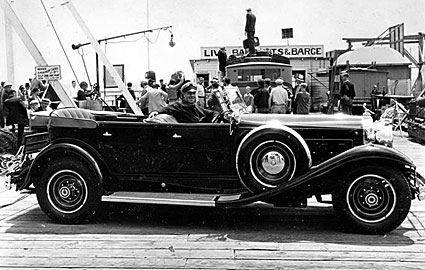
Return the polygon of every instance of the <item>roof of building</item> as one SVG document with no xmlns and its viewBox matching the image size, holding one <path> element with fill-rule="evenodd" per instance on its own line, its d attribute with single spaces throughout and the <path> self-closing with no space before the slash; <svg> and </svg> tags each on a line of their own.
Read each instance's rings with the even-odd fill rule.
<svg viewBox="0 0 425 270">
<path fill-rule="evenodd" d="M 345 53 L 338 57 L 337 61 L 337 65 L 345 65 L 348 60 L 350 65 L 371 65 L 372 62 L 376 62 L 376 65 L 406 65 L 411 64 L 409 60 L 404 58 L 399 52 L 389 47 L 383 47 L 374 46 L 370 47 L 364 47 L 351 51 Z"/>
</svg>

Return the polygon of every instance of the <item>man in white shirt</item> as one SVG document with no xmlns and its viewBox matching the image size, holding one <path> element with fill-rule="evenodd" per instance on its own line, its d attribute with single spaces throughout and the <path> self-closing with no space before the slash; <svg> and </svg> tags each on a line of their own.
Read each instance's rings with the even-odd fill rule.
<svg viewBox="0 0 425 270">
<path fill-rule="evenodd" d="M 203 77 L 199 77 L 197 87 L 196 97 L 196 101 L 198 106 L 204 109 L 205 107 L 205 92 L 204 83 L 204 79 Z"/>
<path fill-rule="evenodd" d="M 230 78 L 226 77 L 225 76 L 223 83 L 224 81 L 224 91 L 228 98 L 231 103 L 241 103 L 243 102 L 243 98 L 240 92 L 238 87 L 236 86 L 231 85 L 231 81 Z"/>
<path fill-rule="evenodd" d="M 283 83 L 284 81 L 280 78 L 278 78 L 275 82 L 277 86 L 271 90 L 270 96 L 269 99 L 269 107 L 271 108 L 271 112 L 274 113 L 281 114 L 285 114 L 287 110 L 288 100 L 288 91 L 283 87 Z"/>
<path fill-rule="evenodd" d="M 75 100 L 77 99 L 78 90 L 80 90 L 76 87 L 77 85 L 77 84 L 75 80 L 73 80 L 72 83 L 71 87 L 69 89 L 69 93 L 71 97 Z"/>
<path fill-rule="evenodd" d="M 151 89 L 150 87 L 147 92 L 137 101 L 137 104 L 143 103 L 147 98 L 148 100 L 148 109 L 149 113 L 153 112 L 154 111 L 158 111 L 162 108 L 166 106 L 166 102 L 165 102 L 168 98 L 168 94 L 159 88 L 160 86 L 157 84 L 153 84 Z"/>
</svg>

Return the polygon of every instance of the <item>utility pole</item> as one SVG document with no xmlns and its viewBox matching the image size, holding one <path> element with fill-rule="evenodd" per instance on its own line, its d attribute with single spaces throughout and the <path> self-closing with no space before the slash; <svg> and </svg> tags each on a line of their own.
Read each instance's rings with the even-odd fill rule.
<svg viewBox="0 0 425 270">
<path fill-rule="evenodd" d="M 148 37 L 147 48 L 147 58 L 148 70 L 150 70 L 150 46 L 149 33 L 147 33 Z M 147 0 L 147 29 L 151 28 L 149 26 L 149 0 Z"/>
<path fill-rule="evenodd" d="M 8 18 L 7 17 L 6 11 L 4 11 L 4 19 L 5 23 L 4 27 L 5 33 L 6 56 L 7 74 L 7 81 L 11 83 L 16 87 L 15 83 L 14 60 L 13 34 L 12 27 Z"/>
</svg>

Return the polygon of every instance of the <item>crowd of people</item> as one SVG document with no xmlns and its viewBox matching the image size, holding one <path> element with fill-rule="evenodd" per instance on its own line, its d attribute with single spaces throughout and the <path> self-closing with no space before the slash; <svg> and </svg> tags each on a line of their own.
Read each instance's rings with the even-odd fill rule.
<svg viewBox="0 0 425 270">
<path fill-rule="evenodd" d="M 307 84 L 298 80 L 296 86 L 292 88 L 287 87 L 283 79 L 278 77 L 274 82 L 276 87 L 272 87 L 272 81 L 267 78 L 265 79 L 258 79 L 256 88 L 246 87 L 246 92 L 243 98 L 249 112 L 264 113 L 287 114 L 291 113 L 296 114 L 309 114 L 311 103 L 311 97 L 307 89 Z"/>
<path fill-rule="evenodd" d="M 307 89 L 307 84 L 299 80 L 295 88 L 288 88 L 284 83 L 283 78 L 277 78 L 273 83 L 271 79 L 258 79 L 256 88 L 248 86 L 244 89 L 246 94 L 242 95 L 238 87 L 232 84 L 230 78 L 224 77 L 221 84 L 218 78 L 212 78 L 207 86 L 203 77 L 198 78 L 197 84 L 186 80 L 184 74 L 180 72 L 174 75 L 168 84 L 164 84 L 162 79 L 158 85 L 153 78 L 141 83 L 142 93 L 140 97 L 135 99 L 137 104 L 145 114 L 150 114 L 152 117 L 159 113 L 164 113 L 176 116 L 183 122 L 189 121 L 190 122 L 205 121 L 205 119 L 210 119 L 210 112 L 215 115 L 227 110 L 227 106 L 237 104 L 243 104 L 245 111 L 249 113 L 265 113 L 286 114 L 290 113 L 299 114 L 309 114 L 311 102 L 311 97 Z M 192 111 L 193 114 L 200 116 L 195 118 L 187 117 L 186 110 L 188 106 L 196 106 L 201 111 Z M 176 112 L 180 112 L 184 111 L 184 118 Z"/>
<path fill-rule="evenodd" d="M 213 117 L 218 115 L 234 104 L 242 104 L 246 113 L 303 114 L 309 114 L 311 103 L 311 96 L 307 88 L 307 84 L 297 78 L 294 87 L 289 88 L 282 78 L 278 78 L 273 82 L 268 78 L 257 80 L 257 87 L 246 86 L 244 95 L 242 95 L 238 87 L 232 84 L 231 80 L 225 76 L 221 83 L 218 78 L 212 78 L 208 84 L 203 77 L 199 77 L 196 83 L 187 80 L 182 72 L 175 72 L 167 84 L 161 79 L 158 84 L 154 78 L 150 78 L 146 81 L 141 82 L 141 94 L 137 97 L 132 82 L 127 83 L 127 89 L 145 115 L 152 117 L 159 113 L 173 114 L 183 122 L 192 122 L 211 121 Z M 14 90 L 11 83 L 1 82 L 0 95 L 0 127 L 10 126 L 13 131 L 17 124 L 18 136 L 18 144 L 22 143 L 24 128 L 28 125 L 30 114 L 37 111 L 52 111 L 50 100 L 44 94 L 48 87 L 47 83 L 34 78 L 24 84 L 19 86 L 18 90 Z M 77 88 L 77 82 L 73 81 L 69 93 L 78 106 L 78 101 L 92 99 L 96 92 L 95 87 L 89 91 L 87 82 L 82 81 Z M 342 95 L 346 105 L 342 106 L 344 112 L 349 113 L 350 105 L 355 94 L 352 86 L 346 78 L 342 88 Z M 130 112 L 132 111 L 123 95 L 116 99 L 118 107 Z"/>
<path fill-rule="evenodd" d="M 177 72 L 171 76 L 169 83 L 166 83 L 161 79 L 158 84 L 154 78 L 150 78 L 146 81 L 142 81 L 140 85 L 141 89 L 141 94 L 137 97 L 131 82 L 127 83 L 127 88 L 139 107 L 146 116 L 154 112 L 161 112 L 166 107 L 185 100 L 185 94 L 182 89 L 188 83 L 192 83 L 192 88 L 190 93 L 195 92 L 193 96 L 195 100 L 192 105 L 195 105 L 200 108 L 210 110 L 217 114 L 225 110 L 228 102 L 229 101 L 240 104 L 244 104 L 245 111 L 249 113 L 267 113 L 286 114 L 290 113 L 299 114 L 309 114 L 311 102 L 311 97 L 307 89 L 307 84 L 298 80 L 294 88 L 288 88 L 285 84 L 283 78 L 278 78 L 273 82 L 269 78 L 257 80 L 257 87 L 246 86 L 244 95 L 242 95 L 240 89 L 232 83 L 228 77 L 224 77 L 221 83 L 218 78 L 212 78 L 208 84 L 203 77 L 198 77 L 196 84 L 185 78 L 184 72 Z M 122 94 L 116 100 L 118 107 L 131 112 L 131 109 Z"/>
<path fill-rule="evenodd" d="M 0 127 L 3 128 L 8 125 L 13 132 L 17 130 L 17 136 L 18 146 L 22 144 L 24 129 L 29 123 L 29 118 L 31 113 L 37 111 L 52 111 L 50 98 L 45 98 L 43 94 L 47 90 L 48 86 L 46 82 L 34 78 L 18 87 L 18 90 L 15 90 L 12 83 L 2 81 L 0 85 Z"/>
</svg>

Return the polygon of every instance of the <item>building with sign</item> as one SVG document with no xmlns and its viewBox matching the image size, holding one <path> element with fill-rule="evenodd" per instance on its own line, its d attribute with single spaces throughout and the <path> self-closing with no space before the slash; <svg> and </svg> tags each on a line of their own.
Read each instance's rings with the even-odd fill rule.
<svg viewBox="0 0 425 270">
<path fill-rule="evenodd" d="M 261 46 L 257 47 L 257 51 L 267 51 L 273 54 L 289 57 L 292 68 L 293 83 L 297 77 L 305 81 L 312 96 L 313 102 L 313 110 L 319 110 L 320 104 L 328 102 L 326 93 L 329 88 L 329 79 L 328 75 L 329 61 L 325 56 L 324 45 L 290 45 L 286 46 Z M 200 59 L 190 61 L 193 71 L 197 78 L 204 77 L 205 81 L 209 81 L 214 77 L 220 78 L 218 67 L 218 62 L 217 53 L 221 47 L 201 47 L 200 50 L 201 55 Z M 234 55 L 240 55 L 245 54 L 245 49 L 241 46 L 226 46 L 227 56 Z"/>
</svg>

